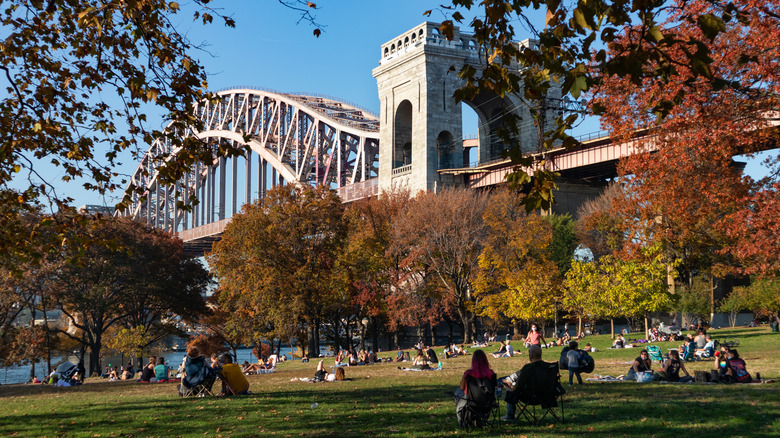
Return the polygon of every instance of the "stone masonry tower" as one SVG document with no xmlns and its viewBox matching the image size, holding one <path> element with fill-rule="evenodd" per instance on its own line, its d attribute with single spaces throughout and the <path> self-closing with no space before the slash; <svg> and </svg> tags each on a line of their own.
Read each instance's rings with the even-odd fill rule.
<svg viewBox="0 0 780 438">
<path fill-rule="evenodd" d="M 450 41 L 440 34 L 438 23 L 425 22 L 382 45 L 380 65 L 372 71 L 377 81 L 381 109 L 380 117 L 379 189 L 407 188 L 413 193 L 419 190 L 436 191 L 446 186 L 459 185 L 459 181 L 450 175 L 440 175 L 438 170 L 467 167 L 464 157 L 461 103 L 456 103 L 453 94 L 463 83 L 456 74 L 465 63 L 480 67 L 480 50 L 473 36 L 460 33 L 458 28 L 454 28 L 454 39 Z M 479 121 L 479 148 L 478 155 L 480 163 L 499 158 L 504 146 L 490 132 L 500 125 L 503 114 L 516 113 L 521 117 L 519 142 L 524 151 L 536 150 L 537 135 L 528 106 L 516 95 L 503 97 L 479 94 L 473 101 L 465 102 L 476 111 Z M 519 45 L 528 47 L 537 41 L 525 40 Z"/>
</svg>

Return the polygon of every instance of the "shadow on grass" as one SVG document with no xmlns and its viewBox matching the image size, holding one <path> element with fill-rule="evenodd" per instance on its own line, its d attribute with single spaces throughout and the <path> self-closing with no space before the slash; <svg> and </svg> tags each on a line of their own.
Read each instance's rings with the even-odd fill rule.
<svg viewBox="0 0 780 438">
<path fill-rule="evenodd" d="M 224 398 L 181 398 L 167 393 L 120 395 L 115 399 L 91 400 L 74 393 L 72 402 L 38 409 L 34 405 L 22 412 L 6 410 L 0 421 L 0 436 L 74 435 L 108 434 L 121 431 L 125 436 L 216 435 L 222 432 L 240 436 L 266 436 L 272 433 L 293 436 L 442 436 L 463 433 L 456 428 L 453 399 L 444 393 L 455 389 L 449 384 L 421 382 L 417 376 L 404 377 L 399 381 L 382 381 L 378 379 L 360 379 L 350 382 L 314 384 L 292 383 L 256 388 L 258 392 L 249 396 Z M 590 432 L 607 435 L 648 436 L 692 436 L 715 433 L 720 436 L 750 435 L 760 437 L 775 436 L 779 421 L 777 389 L 774 385 L 745 386 L 637 384 L 633 383 L 591 384 L 570 388 L 565 398 L 566 423 L 533 427 L 526 423 L 504 424 L 499 428 L 473 431 L 471 436 L 492 436 L 497 433 L 544 436 L 578 436 Z"/>
</svg>

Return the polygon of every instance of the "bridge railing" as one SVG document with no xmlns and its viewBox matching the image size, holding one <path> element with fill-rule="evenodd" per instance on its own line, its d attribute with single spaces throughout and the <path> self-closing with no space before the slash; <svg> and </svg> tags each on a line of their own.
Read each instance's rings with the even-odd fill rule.
<svg viewBox="0 0 780 438">
<path fill-rule="evenodd" d="M 364 106 L 333 96 L 320 93 L 302 92 L 284 92 L 267 87 L 248 85 L 239 85 L 220 89 L 212 92 L 217 93 L 238 89 L 252 89 L 283 95 L 295 95 L 328 99 L 337 102 L 343 103 L 360 110 L 378 119 L 379 115 L 372 110 Z"/>
<path fill-rule="evenodd" d="M 372 196 L 376 196 L 379 192 L 378 187 L 378 178 L 373 178 L 364 181 L 340 187 L 335 189 L 336 193 L 341 199 L 343 203 L 353 202 L 354 201 Z"/>
<path fill-rule="evenodd" d="M 400 167 L 394 168 L 392 171 L 392 176 L 396 176 L 404 174 L 409 173 L 412 171 L 412 164 L 408 164 Z"/>
</svg>

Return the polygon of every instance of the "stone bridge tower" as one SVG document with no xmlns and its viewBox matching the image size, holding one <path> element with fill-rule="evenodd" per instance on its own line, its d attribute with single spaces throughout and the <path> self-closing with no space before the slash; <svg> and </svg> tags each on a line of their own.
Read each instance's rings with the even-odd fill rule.
<svg viewBox="0 0 780 438">
<path fill-rule="evenodd" d="M 438 170 L 467 167 L 469 163 L 464 158 L 461 104 L 455 101 L 452 94 L 464 83 L 456 74 L 464 64 L 474 65 L 478 70 L 484 61 L 473 35 L 462 34 L 455 26 L 453 40 L 449 41 L 439 33 L 439 23 L 424 22 L 381 46 L 380 65 L 373 70 L 373 76 L 377 79 L 380 104 L 379 190 L 387 190 L 397 187 L 409 188 L 413 193 L 419 190 L 436 191 L 443 187 L 460 185 L 461 181 L 450 175 L 440 175 Z M 504 145 L 489 133 L 499 125 L 504 114 L 515 113 L 521 117 L 519 142 L 524 151 L 537 150 L 537 133 L 527 104 L 517 95 L 502 97 L 482 94 L 466 103 L 473 108 L 479 118 L 479 148 L 478 155 L 480 163 L 499 158 Z M 526 40 L 518 44 L 528 47 L 537 41 Z M 560 91 L 556 89 L 549 97 L 560 97 Z"/>
</svg>

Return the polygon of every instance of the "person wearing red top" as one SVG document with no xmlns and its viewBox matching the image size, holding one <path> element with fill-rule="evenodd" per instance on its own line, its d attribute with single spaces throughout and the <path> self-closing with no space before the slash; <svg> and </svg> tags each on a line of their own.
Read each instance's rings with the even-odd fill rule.
<svg viewBox="0 0 780 438">
<path fill-rule="evenodd" d="M 532 345 L 538 345 L 540 346 L 545 343 L 543 336 L 535 323 L 531 325 L 531 328 L 524 340 L 524 344 L 528 349 Z"/>
</svg>

